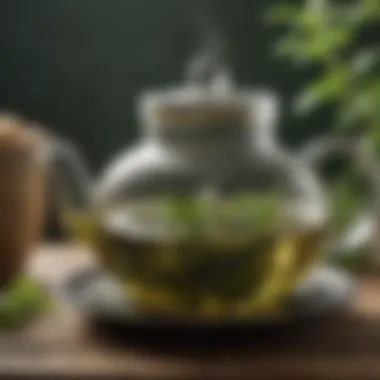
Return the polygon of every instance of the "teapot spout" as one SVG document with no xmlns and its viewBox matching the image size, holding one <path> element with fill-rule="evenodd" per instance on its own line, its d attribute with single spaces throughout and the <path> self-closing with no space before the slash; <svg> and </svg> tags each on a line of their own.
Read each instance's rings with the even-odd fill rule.
<svg viewBox="0 0 380 380">
<path fill-rule="evenodd" d="M 335 148 L 334 143 L 335 143 L 333 139 L 329 139 L 321 138 L 323 139 L 313 140 L 310 142 L 305 144 L 298 153 L 298 158 L 305 163 L 312 166 L 316 165 L 318 166 L 322 161 L 327 160 L 329 152 Z"/>
<path fill-rule="evenodd" d="M 51 162 L 53 179 L 53 186 L 58 205 L 59 217 L 65 219 L 67 214 L 76 215 L 83 215 L 88 214 L 92 206 L 91 187 L 91 180 L 89 172 L 85 163 L 79 152 L 72 143 L 62 139 L 55 138 L 52 143 L 51 148 L 51 154 L 50 158 Z"/>
</svg>

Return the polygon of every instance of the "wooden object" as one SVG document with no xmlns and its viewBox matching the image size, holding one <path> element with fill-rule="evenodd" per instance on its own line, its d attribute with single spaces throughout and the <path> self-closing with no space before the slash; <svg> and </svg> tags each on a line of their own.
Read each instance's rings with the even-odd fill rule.
<svg viewBox="0 0 380 380">
<path fill-rule="evenodd" d="M 380 379 L 380 277 L 371 276 L 362 280 L 356 296 L 345 314 L 283 338 L 234 347 L 202 348 L 184 350 L 169 347 L 162 342 L 162 346 L 150 350 L 146 347 L 138 347 L 132 344 L 119 345 L 105 344 L 89 332 L 86 321 L 66 304 L 61 301 L 50 315 L 45 315 L 21 331 L 0 333 L 0 378 L 35 378 L 41 380 L 45 378 L 106 379 L 112 378 L 129 379 L 285 379 L 332 379 L 337 380 Z M 91 257 L 86 250 L 76 246 L 64 245 L 45 245 L 31 257 L 29 271 L 43 281 L 50 288 L 54 290 L 62 279 L 72 270 L 91 261 Z"/>
<path fill-rule="evenodd" d="M 25 263 L 27 251 L 40 239 L 44 222 L 45 200 L 46 196 L 45 189 L 48 164 L 45 153 L 47 149 L 43 135 L 35 130 L 30 123 L 14 115 L 0 113 L 0 255 L 1 259 L 0 274 L 0 286 L 4 285 L 19 272 Z"/>
</svg>

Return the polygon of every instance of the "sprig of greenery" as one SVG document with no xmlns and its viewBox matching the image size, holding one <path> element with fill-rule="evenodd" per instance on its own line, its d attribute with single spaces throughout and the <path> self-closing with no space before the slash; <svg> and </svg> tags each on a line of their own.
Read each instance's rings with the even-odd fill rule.
<svg viewBox="0 0 380 380">
<path fill-rule="evenodd" d="M 337 111 L 337 116 L 331 127 L 347 129 L 359 126 L 363 128 L 363 135 L 371 141 L 380 153 L 380 110 L 380 47 L 376 44 L 364 49 L 357 45 L 356 38 L 364 27 L 380 23 L 380 2 L 376 0 L 357 0 L 338 4 L 330 0 L 305 0 L 302 6 L 294 6 L 283 3 L 269 10 L 266 20 L 272 25 L 281 25 L 287 29 L 276 45 L 277 54 L 298 63 L 318 65 L 321 69 L 319 75 L 301 91 L 295 102 L 295 110 L 300 114 L 307 114 L 325 104 L 334 104 Z"/>
<path fill-rule="evenodd" d="M 45 292 L 38 283 L 31 279 L 23 277 L 19 277 L 14 279 L 11 283 L 0 291 L 0 329 L 9 328 L 13 328 L 21 326 L 39 313 L 46 311 L 50 305 L 50 300 Z"/>
<path fill-rule="evenodd" d="M 380 2 L 376 0 L 357 0 L 341 2 L 330 0 L 304 0 L 301 6 L 288 5 L 286 1 L 268 11 L 267 20 L 269 24 L 283 27 L 285 31 L 277 43 L 275 49 L 276 54 L 291 61 L 295 64 L 311 65 L 319 68 L 318 73 L 313 80 L 302 89 L 295 100 L 295 114 L 305 116 L 325 105 L 335 106 L 336 116 L 332 121 L 331 128 L 346 131 L 359 128 L 362 138 L 366 144 L 380 154 L 380 45 L 375 41 L 369 46 L 362 47 L 357 38 L 366 28 L 380 25 Z M 332 189 L 335 214 L 334 225 L 341 228 L 351 217 L 359 212 L 362 201 L 352 192 L 351 173 L 349 173 L 340 185 Z M 357 269 L 368 261 L 367 249 L 363 249 L 356 252 L 337 253 L 336 258 L 342 266 L 352 269 Z"/>
</svg>

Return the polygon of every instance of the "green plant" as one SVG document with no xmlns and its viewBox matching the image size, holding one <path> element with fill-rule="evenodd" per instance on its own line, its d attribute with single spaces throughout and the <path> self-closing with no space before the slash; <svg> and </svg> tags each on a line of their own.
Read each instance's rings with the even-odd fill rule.
<svg viewBox="0 0 380 380">
<path fill-rule="evenodd" d="M 268 11 L 267 22 L 285 29 L 275 46 L 275 51 L 278 56 L 289 60 L 296 64 L 300 64 L 312 67 L 316 72 L 314 79 L 307 83 L 295 99 L 294 108 L 296 115 L 306 116 L 324 106 L 329 105 L 334 111 L 330 127 L 331 131 L 338 130 L 343 134 L 353 130 L 360 133 L 361 141 L 380 156 L 380 43 L 374 38 L 380 27 L 380 0 L 301 0 L 297 6 L 285 1 Z M 363 195 L 353 191 L 353 185 L 358 179 L 351 169 L 331 185 L 332 201 L 335 217 L 332 222 L 335 229 L 340 230 L 352 222 L 354 216 L 362 213 Z M 367 267 L 370 260 L 367 247 L 362 247 L 351 252 L 336 252 L 331 259 L 333 263 L 357 271 Z M 368 36 L 374 41 L 366 41 Z"/>
<path fill-rule="evenodd" d="M 51 304 L 50 299 L 41 285 L 31 279 L 24 277 L 17 277 L 10 284 L 1 290 L 0 295 L 0 329 L 13 328 L 21 327 L 35 316 L 48 310 Z"/>
<path fill-rule="evenodd" d="M 318 67 L 319 74 L 301 92 L 295 101 L 295 111 L 302 114 L 306 114 L 325 104 L 334 105 L 336 112 L 332 125 L 332 129 L 343 129 L 347 130 L 359 127 L 363 138 L 380 153 L 380 43 L 364 44 L 359 39 L 366 30 L 380 26 L 380 2 L 376 0 L 358 0 L 337 2 L 329 0 L 305 0 L 298 6 L 283 2 L 268 11 L 267 20 L 271 25 L 283 26 L 286 30 L 276 44 L 276 52 L 279 56 L 288 58 L 294 62 Z"/>
</svg>

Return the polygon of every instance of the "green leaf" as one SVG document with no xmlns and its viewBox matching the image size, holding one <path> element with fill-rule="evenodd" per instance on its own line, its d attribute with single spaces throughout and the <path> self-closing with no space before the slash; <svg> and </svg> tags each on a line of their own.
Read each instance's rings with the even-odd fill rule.
<svg viewBox="0 0 380 380">
<path fill-rule="evenodd" d="M 353 250 L 348 252 L 334 252 L 329 259 L 329 263 L 340 268 L 347 270 L 354 274 L 361 274 L 366 272 L 373 267 L 373 263 L 370 250 L 367 246 L 366 248 L 362 248 Z"/>
<path fill-rule="evenodd" d="M 340 52 L 348 46 L 351 40 L 352 35 L 350 31 L 343 28 L 335 28 L 323 33 L 317 27 L 317 31 L 307 35 L 296 32 L 291 33 L 280 39 L 276 46 L 276 53 L 281 56 L 286 56 L 292 59 L 301 59 L 306 61 L 324 63 L 329 63 L 333 60 L 335 56 L 340 54 Z"/>
<path fill-rule="evenodd" d="M 380 63 L 380 52 L 376 49 L 367 49 L 367 50 L 359 52 L 352 61 L 351 66 L 352 74 L 355 76 L 359 75 L 360 76 L 371 73 L 374 68 Z"/>
<path fill-rule="evenodd" d="M 357 0 L 354 2 L 348 1 L 344 3 L 336 4 L 336 2 L 333 6 L 331 2 L 329 8 L 325 13 L 325 17 L 327 15 L 331 25 L 344 25 L 348 28 L 352 30 L 357 29 L 371 22 L 375 21 L 380 20 L 380 3 L 376 0 Z"/>
<path fill-rule="evenodd" d="M 294 19 L 294 23 L 296 27 L 300 30 L 305 33 L 310 33 L 314 34 L 316 31 L 327 27 L 327 19 L 325 15 L 321 13 L 314 12 L 306 9 L 299 13 L 298 17 Z"/>
<path fill-rule="evenodd" d="M 330 7 L 330 3 L 329 0 L 306 0 L 306 2 L 305 6 L 308 11 L 312 13 L 319 14 L 324 14 L 328 11 Z"/>
<path fill-rule="evenodd" d="M 339 110 L 337 121 L 339 127 L 344 128 L 360 123 L 363 128 L 374 128 L 371 124 L 380 125 L 380 79 L 374 80 L 371 75 L 366 80 L 367 83 L 357 83 L 353 84 L 354 88 L 354 95 L 349 98 L 348 100 L 343 102 Z"/>
<path fill-rule="evenodd" d="M 174 222 L 184 226 L 189 238 L 198 237 L 205 232 L 204 228 L 223 226 L 228 226 L 230 222 L 245 220 L 244 223 L 249 223 L 248 227 L 252 226 L 256 232 L 258 228 L 266 229 L 272 225 L 277 214 L 279 197 L 277 194 L 269 193 L 262 193 L 242 194 L 232 199 L 223 200 L 219 199 L 210 202 L 206 199 L 195 198 L 179 198 L 174 197 L 167 200 L 167 211 L 166 215 L 170 222 Z"/>
<path fill-rule="evenodd" d="M 357 109 L 356 107 L 344 106 L 338 112 L 338 114 L 336 120 L 336 126 L 340 128 L 341 129 L 348 129 L 355 126 L 359 123 L 360 123 L 363 117 L 362 111 Z"/>
<path fill-rule="evenodd" d="M 350 29 L 355 28 L 359 21 L 360 21 L 360 17 L 358 17 L 358 8 L 357 4 L 336 4 L 330 10 L 330 18 L 333 25 L 344 25 L 346 28 Z"/>
<path fill-rule="evenodd" d="M 297 18 L 302 8 L 294 5 L 286 4 L 281 4 L 281 5 L 271 8 L 266 14 L 265 18 L 267 23 L 272 24 L 290 24 L 294 23 L 295 18 Z"/>
<path fill-rule="evenodd" d="M 16 278 L 8 287 L 2 290 L 2 294 L 0 300 L 0 328 L 14 328 L 22 325 L 39 313 L 46 311 L 50 305 L 50 300 L 40 286 L 31 279 L 23 278 Z"/>
<path fill-rule="evenodd" d="M 362 0 L 359 5 L 358 8 L 358 13 L 360 16 L 362 21 L 368 21 L 366 22 L 378 20 L 380 19 L 380 4 L 378 0 Z"/>
<path fill-rule="evenodd" d="M 194 233 L 199 226 L 201 221 L 201 217 L 199 212 L 199 208 L 197 204 L 194 200 L 185 198 L 173 197 L 168 199 L 166 205 L 166 216 L 169 221 L 179 223 L 186 226 L 188 234 Z"/>
<path fill-rule="evenodd" d="M 336 182 L 330 189 L 331 198 L 332 218 L 331 222 L 334 229 L 338 230 L 342 230 L 342 228 L 346 228 L 352 221 L 362 211 L 365 197 L 358 188 L 359 184 L 357 178 L 346 178 Z"/>
<path fill-rule="evenodd" d="M 310 85 L 296 98 L 295 105 L 295 109 L 297 113 L 302 114 L 308 113 L 317 107 L 328 101 L 335 100 L 345 94 L 349 87 L 350 73 L 346 66 L 340 66 L 334 68 L 328 72 L 320 79 Z"/>
<path fill-rule="evenodd" d="M 280 38 L 275 47 L 275 51 L 276 55 L 289 57 L 292 58 L 302 56 L 304 56 L 304 43 L 300 37 L 293 34 Z"/>
<path fill-rule="evenodd" d="M 234 207 L 241 211 L 242 214 L 250 215 L 249 216 L 257 229 L 258 224 L 264 229 L 273 225 L 279 209 L 279 202 L 281 198 L 276 192 L 264 192 L 260 194 L 248 194 L 239 196 L 234 203 Z"/>
<path fill-rule="evenodd" d="M 347 46 L 351 39 L 349 31 L 342 28 L 332 29 L 325 33 L 319 33 L 314 36 L 309 42 L 306 46 L 306 51 L 309 57 L 316 59 L 325 59 L 330 60 L 339 51 Z"/>
<path fill-rule="evenodd" d="M 374 77 L 374 79 L 373 77 L 365 90 L 366 92 L 367 90 L 368 95 L 372 97 L 377 104 L 379 104 L 380 100 L 380 78 L 379 76 L 375 74 Z"/>
</svg>

